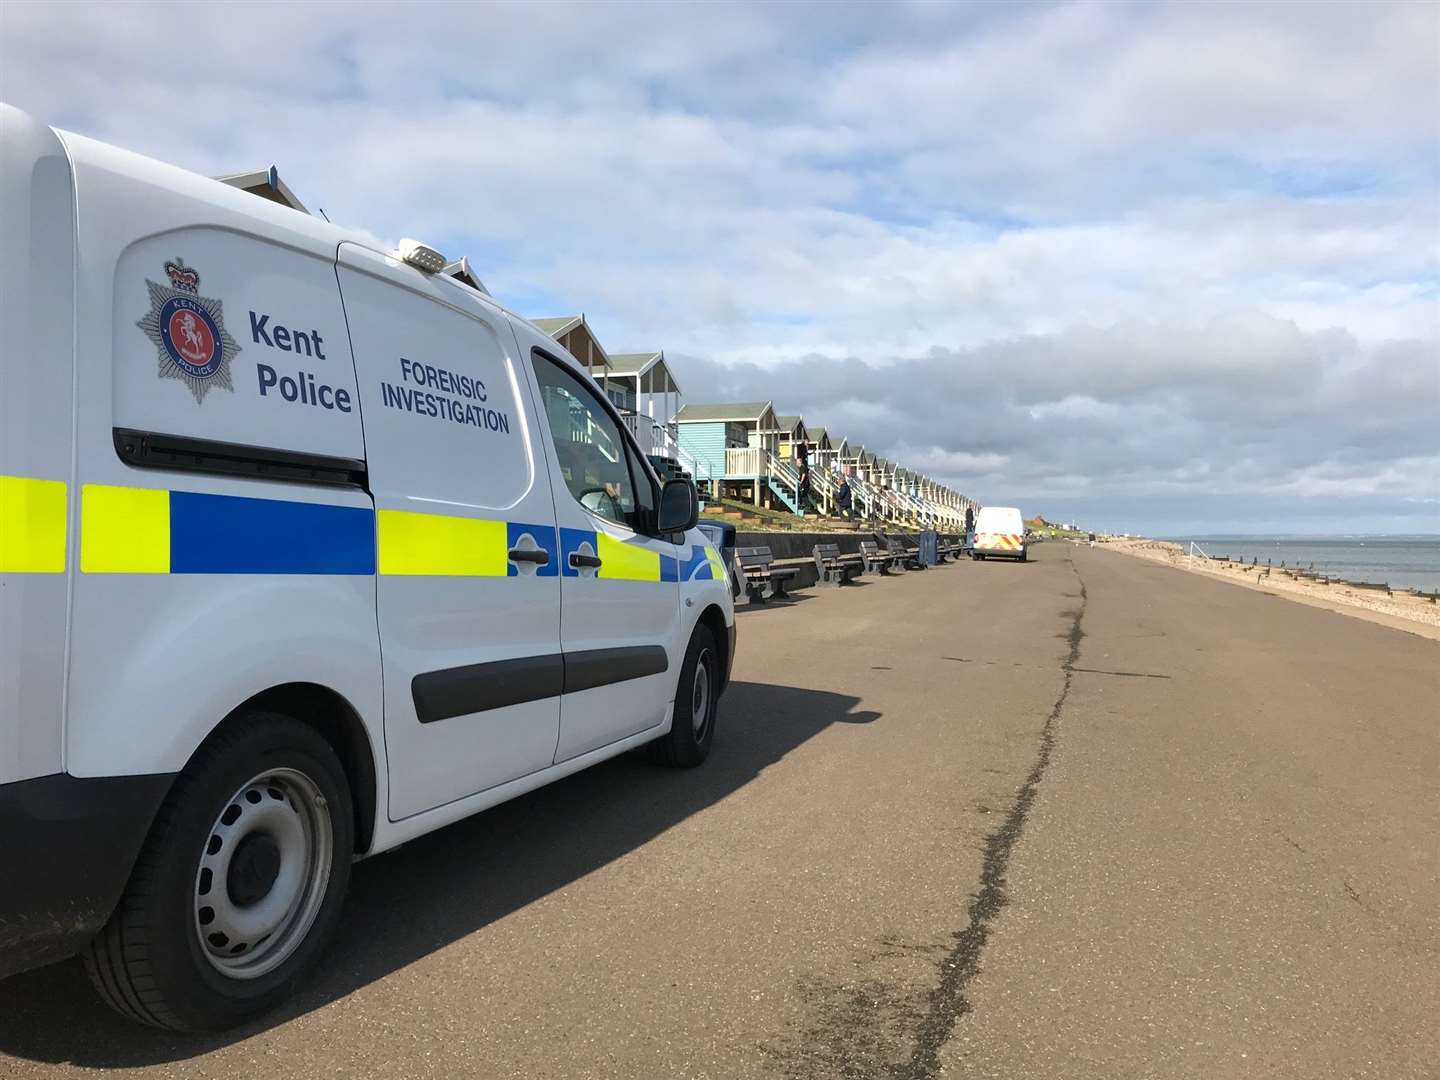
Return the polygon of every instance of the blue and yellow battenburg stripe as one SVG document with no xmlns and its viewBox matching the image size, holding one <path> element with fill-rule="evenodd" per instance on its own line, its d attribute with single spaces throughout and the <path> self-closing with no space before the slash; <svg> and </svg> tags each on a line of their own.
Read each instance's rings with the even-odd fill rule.
<svg viewBox="0 0 1440 1080">
<path fill-rule="evenodd" d="M 66 483 L 58 480 L 28 478 L 0 475 L 0 573 L 62 573 L 66 570 L 68 493 Z"/>
<path fill-rule="evenodd" d="M 507 554 L 515 546 L 546 550 L 551 558 L 532 572 L 538 577 L 579 576 L 585 571 L 571 566 L 568 556 L 581 551 L 601 558 L 595 576 L 605 580 L 669 582 L 726 578 L 723 563 L 710 545 L 697 544 L 681 559 L 595 531 L 395 510 L 355 507 L 86 483 L 81 490 L 80 570 L 88 574 L 272 574 L 515 577 L 521 572 Z M 64 573 L 67 549 L 67 485 L 61 481 L 0 476 L 0 573 Z"/>
<path fill-rule="evenodd" d="M 279 574 L 374 575 L 376 568 L 373 510 L 362 508 L 197 493 L 87 484 L 82 487 L 80 569 L 86 574 Z"/>
</svg>

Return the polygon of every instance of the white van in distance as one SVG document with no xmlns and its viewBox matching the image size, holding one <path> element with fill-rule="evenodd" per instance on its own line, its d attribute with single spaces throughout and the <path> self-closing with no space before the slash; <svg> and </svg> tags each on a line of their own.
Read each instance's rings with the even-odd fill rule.
<svg viewBox="0 0 1440 1080">
<path fill-rule="evenodd" d="M 1023 519 L 1020 509 L 1011 507 L 987 507 L 982 508 L 976 517 L 972 558 L 978 560 L 993 557 L 1013 558 L 1023 562 L 1027 560 L 1027 549 Z"/>
<path fill-rule="evenodd" d="M 696 766 L 709 754 L 735 647 L 728 573 L 697 527 L 695 488 L 686 480 L 661 485 L 599 388 L 556 342 L 451 272 L 443 257 L 417 244 L 397 253 L 291 207 L 40 123 L 3 105 L 0 109 L 0 577 L 0 976 L 80 951 L 102 997 L 140 1022 L 181 1030 L 230 1027 L 277 1004 L 314 961 L 335 923 L 354 858 L 372 855 L 641 744 L 667 765 Z"/>
</svg>

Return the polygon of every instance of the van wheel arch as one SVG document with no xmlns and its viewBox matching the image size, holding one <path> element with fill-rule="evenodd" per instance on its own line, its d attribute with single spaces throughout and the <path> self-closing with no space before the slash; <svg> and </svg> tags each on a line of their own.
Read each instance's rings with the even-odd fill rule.
<svg viewBox="0 0 1440 1080">
<path fill-rule="evenodd" d="M 712 632 L 720 656 L 719 673 L 720 684 L 717 691 L 717 696 L 727 688 L 729 673 L 731 668 L 729 652 L 730 640 L 722 610 L 717 605 L 711 604 L 702 612 L 697 624 L 704 625 Z"/>
<path fill-rule="evenodd" d="M 331 688 L 319 684 L 298 682 L 275 686 L 254 695 L 234 708 L 207 736 L 207 742 L 257 709 L 286 715 L 315 729 L 334 749 L 346 773 L 354 803 L 355 852 L 358 856 L 369 851 L 373 838 L 377 807 L 376 759 L 369 734 L 358 713 L 346 698 Z"/>
</svg>

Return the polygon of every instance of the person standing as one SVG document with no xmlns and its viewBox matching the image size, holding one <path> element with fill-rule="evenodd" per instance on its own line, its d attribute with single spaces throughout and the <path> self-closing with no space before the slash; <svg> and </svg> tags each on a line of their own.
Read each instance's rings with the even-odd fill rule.
<svg viewBox="0 0 1440 1080">
<path fill-rule="evenodd" d="M 800 511 L 804 513 L 811 501 L 811 480 L 809 468 L 809 456 L 807 443 L 802 440 L 795 444 L 795 458 L 798 475 L 798 483 L 797 496 Z"/>
<path fill-rule="evenodd" d="M 836 497 L 837 505 L 842 517 L 848 520 L 853 520 L 852 507 L 852 494 L 848 478 L 842 475 Z"/>
</svg>

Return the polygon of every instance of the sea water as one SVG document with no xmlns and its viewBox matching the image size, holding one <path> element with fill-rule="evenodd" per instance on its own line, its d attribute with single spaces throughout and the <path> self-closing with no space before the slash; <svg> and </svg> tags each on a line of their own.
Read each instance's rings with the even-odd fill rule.
<svg viewBox="0 0 1440 1080">
<path fill-rule="evenodd" d="M 1428 592 L 1440 590 L 1440 535 L 1336 536 L 1331 537 L 1285 536 L 1197 535 L 1167 538 L 1188 547 L 1193 540 L 1209 556 L 1257 559 L 1262 566 L 1268 560 L 1277 568 L 1282 561 L 1289 567 L 1313 568 L 1316 572 L 1355 581 L 1385 583 L 1396 589 L 1421 589 Z"/>
</svg>

